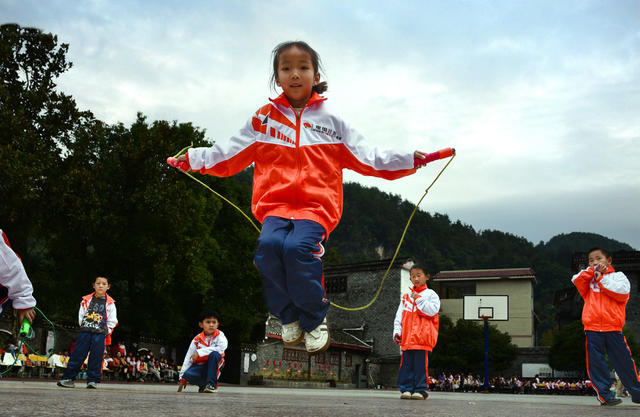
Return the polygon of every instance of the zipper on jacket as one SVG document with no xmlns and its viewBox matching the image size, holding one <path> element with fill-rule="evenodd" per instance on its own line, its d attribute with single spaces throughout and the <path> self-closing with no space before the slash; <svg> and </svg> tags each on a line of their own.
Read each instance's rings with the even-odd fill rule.
<svg viewBox="0 0 640 417">
<path fill-rule="evenodd" d="M 298 211 L 300 199 L 299 192 L 301 186 L 300 182 L 302 166 L 301 161 L 300 139 L 301 133 L 300 134 L 301 124 L 301 117 L 302 113 L 307 106 L 305 103 L 305 106 L 301 109 L 299 114 L 295 111 L 291 105 L 290 106 L 296 118 L 296 150 L 295 148 L 296 155 L 297 169 L 296 180 L 297 188 L 296 186 L 295 210 Z"/>
</svg>

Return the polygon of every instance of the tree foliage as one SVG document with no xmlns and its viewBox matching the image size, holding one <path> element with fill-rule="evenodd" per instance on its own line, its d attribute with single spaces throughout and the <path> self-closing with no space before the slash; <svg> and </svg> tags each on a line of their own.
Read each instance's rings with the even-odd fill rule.
<svg viewBox="0 0 640 417">
<path fill-rule="evenodd" d="M 197 331 L 197 312 L 205 306 L 218 309 L 232 342 L 247 340 L 257 317 L 264 313 L 260 290 L 260 278 L 251 261 L 257 233 L 234 211 L 206 193 L 200 186 L 166 165 L 165 158 L 188 144 L 206 146 L 204 132 L 187 123 L 157 121 L 149 124 L 141 113 L 131 126 L 105 124 L 92 118 L 91 113 L 79 111 L 71 97 L 55 91 L 55 78 L 72 66 L 65 57 L 69 45 L 59 45 L 55 36 L 15 25 L 4 25 L 1 30 L 2 72 L 0 132 L 0 190 L 3 200 L 0 210 L 0 223 L 10 236 L 17 252 L 21 254 L 34 286 L 39 306 L 54 319 L 68 321 L 77 314 L 79 296 L 90 292 L 91 279 L 99 274 L 109 277 L 112 285 L 110 293 L 117 301 L 120 325 L 116 331 L 183 341 Z M 246 185 L 232 179 L 204 178 L 206 182 L 248 210 L 250 190 Z"/>
<path fill-rule="evenodd" d="M 430 367 L 439 371 L 450 371 L 454 370 L 466 373 L 484 374 L 484 331 L 483 326 L 474 322 L 460 319 L 454 325 L 449 317 L 441 315 L 438 343 L 430 356 Z M 491 375 L 497 375 L 510 367 L 518 352 L 518 347 L 511 343 L 511 337 L 506 333 L 500 331 L 494 325 L 489 326 L 489 370 Z"/>
</svg>

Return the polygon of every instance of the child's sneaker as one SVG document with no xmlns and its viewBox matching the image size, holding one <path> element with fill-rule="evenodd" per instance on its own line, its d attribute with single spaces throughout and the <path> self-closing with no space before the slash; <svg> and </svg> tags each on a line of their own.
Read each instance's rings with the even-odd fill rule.
<svg viewBox="0 0 640 417">
<path fill-rule="evenodd" d="M 622 403 L 622 400 L 618 398 L 613 398 L 609 400 L 607 400 L 603 403 L 600 404 L 603 406 L 614 406 L 619 404 Z"/>
<path fill-rule="evenodd" d="M 88 382 L 86 388 L 91 389 L 97 389 L 97 383 L 92 381 L 90 382 Z"/>
<path fill-rule="evenodd" d="M 329 329 L 328 328 L 326 317 L 325 318 L 320 325 L 310 332 L 305 332 L 305 345 L 307 352 L 312 353 L 319 353 L 325 351 L 329 347 L 330 343 Z"/>
<path fill-rule="evenodd" d="M 402 399 L 410 399 L 412 398 L 412 394 L 410 392 L 406 391 L 407 392 L 402 392 L 401 396 L 399 397 Z"/>
<path fill-rule="evenodd" d="M 425 393 L 425 394 L 418 392 L 414 392 L 416 393 L 411 394 L 411 399 L 414 400 L 425 400 L 428 396 L 429 395 Z"/>
<path fill-rule="evenodd" d="M 294 322 L 282 325 L 282 340 L 285 345 L 297 345 L 302 341 L 304 337 L 304 333 L 301 328 L 299 320 Z"/>
<path fill-rule="evenodd" d="M 203 391 L 205 393 L 213 393 L 217 392 L 217 388 L 211 384 L 207 384 Z"/>
<path fill-rule="evenodd" d="M 57 384 L 58 386 L 68 388 L 74 388 L 75 386 L 73 380 L 69 379 L 62 379 L 57 382 Z"/>
</svg>

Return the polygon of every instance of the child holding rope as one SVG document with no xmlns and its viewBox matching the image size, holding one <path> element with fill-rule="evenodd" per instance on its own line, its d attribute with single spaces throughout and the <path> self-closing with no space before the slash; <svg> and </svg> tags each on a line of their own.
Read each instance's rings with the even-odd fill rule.
<svg viewBox="0 0 640 417">
<path fill-rule="evenodd" d="M 360 134 L 331 112 L 321 94 L 327 90 L 327 82 L 321 81 L 319 56 L 306 42 L 281 42 L 273 51 L 273 71 L 271 79 L 273 85 L 282 88 L 282 94 L 257 110 L 242 129 L 226 143 L 204 148 L 193 148 L 172 163 L 182 169 L 219 176 L 231 176 L 254 164 L 252 211 L 262 226 L 254 261 L 263 277 L 263 294 L 268 310 L 282 322 L 282 341 L 288 345 L 299 344 L 304 338 L 306 350 L 311 353 L 324 351 L 329 347 L 330 339 L 326 318 L 329 302 L 325 297 L 322 263 L 325 241 L 339 222 L 342 212 L 342 170 L 346 168 L 362 174 L 393 180 L 412 174 L 429 161 L 423 152 L 387 151 L 368 147 Z"/>
<path fill-rule="evenodd" d="M 25 318 L 31 323 L 35 317 L 35 313 L 34 308 L 36 304 L 36 300 L 33 296 L 33 287 L 26 273 L 23 265 L 20 259 L 12 249 L 9 244 L 8 238 L 0 228 L 0 314 L 2 311 L 2 306 L 7 300 L 11 300 L 13 308 L 16 310 L 18 317 L 18 326 L 20 326 Z"/>
</svg>

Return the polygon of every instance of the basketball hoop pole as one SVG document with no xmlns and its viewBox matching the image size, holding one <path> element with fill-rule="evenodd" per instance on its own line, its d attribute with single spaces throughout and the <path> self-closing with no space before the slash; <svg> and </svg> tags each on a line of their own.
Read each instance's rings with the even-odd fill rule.
<svg viewBox="0 0 640 417">
<path fill-rule="evenodd" d="M 489 317 L 483 316 L 482 318 L 484 322 L 484 390 L 487 394 L 489 391 L 489 387 L 488 383 L 489 375 L 489 365 L 488 367 L 489 361 L 489 328 L 488 321 Z"/>
</svg>

